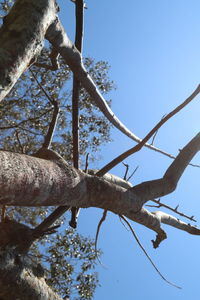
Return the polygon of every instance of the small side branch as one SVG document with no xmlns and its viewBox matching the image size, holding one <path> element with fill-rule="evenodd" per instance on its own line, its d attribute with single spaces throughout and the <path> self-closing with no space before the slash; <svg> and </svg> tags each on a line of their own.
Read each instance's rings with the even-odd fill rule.
<svg viewBox="0 0 200 300">
<path fill-rule="evenodd" d="M 99 222 L 97 228 L 95 239 L 95 251 L 97 254 L 97 243 L 100 230 L 102 224 L 105 220 L 107 215 L 107 210 L 104 210 L 102 217 Z"/>
<path fill-rule="evenodd" d="M 70 209 L 70 206 L 61 206 L 56 209 L 42 222 L 36 227 L 35 227 L 33 232 L 34 236 L 40 235 L 42 233 L 46 231 L 50 228 L 50 226 L 54 224 L 54 222 L 68 210 Z"/>
<path fill-rule="evenodd" d="M 160 198 L 159 200 L 154 200 L 156 199 L 152 200 L 151 201 L 153 202 L 157 204 L 158 205 L 146 205 L 147 207 L 151 207 L 158 208 L 163 207 L 168 209 L 181 216 L 190 220 L 190 221 L 197 222 L 194 218 L 194 216 L 192 216 L 190 217 L 179 211 L 178 210 L 179 205 L 178 205 L 174 208 L 171 207 L 165 204 L 160 202 Z"/>
</svg>

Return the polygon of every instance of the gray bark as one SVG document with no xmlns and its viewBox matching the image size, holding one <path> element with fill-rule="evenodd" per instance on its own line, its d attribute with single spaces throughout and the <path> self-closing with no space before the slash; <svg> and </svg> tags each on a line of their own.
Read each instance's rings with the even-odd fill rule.
<svg viewBox="0 0 200 300">
<path fill-rule="evenodd" d="M 130 187 L 112 175 L 108 174 L 101 178 L 89 175 L 75 169 L 69 165 L 55 152 L 48 150 L 42 149 L 33 157 L 4 151 L 0 151 L 0 205 L 30 206 L 53 206 L 96 207 L 111 211 L 116 214 L 122 215 L 153 230 L 158 234 L 156 244 L 167 237 L 161 226 L 162 222 L 193 234 L 200 234 L 200 230 L 161 212 L 152 213 L 142 207 L 149 200 L 171 193 L 176 187 L 181 175 L 192 158 L 200 150 L 200 134 L 198 134 L 179 154 L 161 179 L 145 182 L 134 187 Z M 56 14 L 56 6 L 54 0 L 17 0 L 10 13 L 4 19 L 4 23 L 0 30 L 0 101 L 8 93 L 19 77 L 36 59 L 43 46 L 45 36 L 63 57 L 81 83 L 92 97 L 96 104 L 108 119 L 119 129 L 135 141 L 140 142 L 141 140 L 125 127 L 116 117 L 108 106 L 85 69 L 83 65 L 81 55 L 68 38 Z M 14 299 L 57 299 L 61 299 L 48 288 L 42 274 L 37 273 L 27 259 L 25 250 L 28 245 L 21 245 L 21 239 L 16 239 L 11 235 L 8 240 L 8 224 L 0 223 L 0 297 L 5 300 Z M 23 233 L 27 232 L 32 243 L 31 230 L 23 227 Z M 168 154 L 150 145 L 145 146 L 169 156 Z"/>
<path fill-rule="evenodd" d="M 2 26 L 0 30 L 0 101 L 6 96 L 21 75 L 28 67 L 31 64 L 36 60 L 38 55 L 39 55 L 44 43 L 44 36 L 50 24 L 55 20 L 56 12 L 55 2 L 47 0 L 38 1 L 28 0 L 24 0 L 22 1 L 16 1 L 8 15 L 4 17 Z"/>
<path fill-rule="evenodd" d="M 23 299 L 32 300 L 62 300 L 62 298 L 52 291 L 45 281 L 43 274 L 40 274 L 40 268 L 42 267 L 37 266 L 33 267 L 31 262 L 29 261 L 27 257 L 20 256 L 13 248 L 8 247 L 0 251 L 0 296 L 2 300 L 25 300 Z"/>
<path fill-rule="evenodd" d="M 92 207 L 96 207 L 111 211 L 117 214 L 123 215 L 134 221 L 144 225 L 158 233 L 162 232 L 160 225 L 161 218 L 147 211 L 143 206 L 146 202 L 157 197 L 161 197 L 174 191 L 182 174 L 189 163 L 194 156 L 200 149 L 200 132 L 182 149 L 177 157 L 167 170 L 162 178 L 156 180 L 148 181 L 127 189 L 103 179 L 95 176 L 91 176 L 75 169 L 66 163 L 56 152 L 46 149 L 42 149 L 36 154 L 37 158 L 24 155 L 2 151 L 0 151 L 0 161 L 1 165 L 0 176 L 0 205 L 37 206 L 49 206 L 53 205 L 58 206 L 73 206 L 83 208 Z M 107 176 L 109 181 L 113 181 L 111 176 Z"/>
</svg>

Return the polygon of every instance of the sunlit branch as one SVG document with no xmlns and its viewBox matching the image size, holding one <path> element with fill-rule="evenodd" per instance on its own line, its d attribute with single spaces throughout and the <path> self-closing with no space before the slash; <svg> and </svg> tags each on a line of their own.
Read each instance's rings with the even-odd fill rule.
<svg viewBox="0 0 200 300">
<path fill-rule="evenodd" d="M 137 145 L 131 148 L 114 159 L 100 170 L 97 174 L 101 176 L 102 175 L 106 173 L 118 164 L 131 155 L 141 150 L 142 147 L 145 146 L 146 142 L 157 132 L 160 127 L 176 114 L 181 110 L 188 104 L 199 94 L 200 90 L 200 85 L 198 85 L 198 86 L 195 90 L 183 103 L 178 106 L 172 111 L 168 114 L 162 119 L 160 121 L 145 137 L 144 139 L 140 141 Z M 175 159 L 175 157 L 171 155 L 169 156 L 174 159 Z M 192 166 L 196 166 L 200 167 L 199 165 L 195 165 L 191 164 Z"/>
</svg>

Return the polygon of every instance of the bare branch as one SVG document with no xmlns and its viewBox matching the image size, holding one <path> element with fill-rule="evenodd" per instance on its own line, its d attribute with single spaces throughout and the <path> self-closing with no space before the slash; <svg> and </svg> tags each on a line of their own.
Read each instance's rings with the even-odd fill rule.
<svg viewBox="0 0 200 300">
<path fill-rule="evenodd" d="M 175 190 L 179 180 L 189 163 L 195 155 L 200 149 L 200 133 L 198 133 L 180 152 L 164 174 L 163 178 L 155 180 L 147 181 L 133 187 L 131 190 L 144 200 L 142 200 L 143 204 L 149 200 L 161 197 L 170 193 Z"/>
<path fill-rule="evenodd" d="M 97 254 L 97 243 L 100 230 L 102 224 L 105 220 L 107 215 L 107 210 L 104 210 L 102 217 L 99 222 L 97 228 L 95 239 L 95 251 Z"/>
<path fill-rule="evenodd" d="M 51 144 L 56 127 L 58 118 L 59 116 L 60 108 L 59 110 L 58 102 L 49 96 L 45 89 L 43 87 L 40 83 L 32 70 L 30 68 L 30 71 L 35 80 L 40 88 L 43 92 L 47 98 L 54 107 L 54 109 L 52 119 L 49 125 L 48 131 L 45 137 L 44 142 L 42 147 L 48 149 L 51 145 Z"/>
<path fill-rule="evenodd" d="M 186 106 L 189 103 L 199 94 L 200 90 L 200 85 L 198 85 L 198 86 L 195 90 L 183 103 L 178 106 L 172 111 L 168 114 L 147 134 L 143 140 L 140 140 L 139 144 L 131 148 L 114 159 L 100 170 L 98 173 L 100 175 L 107 173 L 110 170 L 129 156 L 139 151 L 154 134 L 154 133 L 158 131 L 159 128 L 173 116 Z M 171 155 L 168 157 L 175 159 L 175 157 Z M 194 165 L 192 166 L 196 166 L 198 165 Z"/>
<path fill-rule="evenodd" d="M 44 232 L 49 229 L 52 224 L 54 224 L 57 219 L 61 216 L 68 210 L 70 209 L 69 205 L 67 210 L 65 205 L 64 207 L 60 206 L 62 207 L 59 207 L 55 210 L 42 222 L 33 230 L 33 234 L 35 235 L 39 234 L 39 236 L 41 232 Z"/>
<path fill-rule="evenodd" d="M 73 81 L 72 102 L 72 125 L 73 147 L 73 164 L 75 168 L 79 169 L 79 103 L 80 83 L 75 76 L 73 76 Z M 84 17 L 84 0 L 76 0 L 75 3 L 76 22 L 76 26 L 75 45 L 80 52 L 81 53 L 82 51 L 83 43 L 83 39 Z M 70 227 L 76 228 L 77 226 L 77 219 L 80 211 L 77 207 L 72 207 L 71 210 L 71 219 L 69 223 Z"/>
<path fill-rule="evenodd" d="M 194 235 L 200 235 L 200 229 L 197 228 L 197 227 L 190 225 L 192 224 L 187 224 L 176 218 L 170 215 L 160 211 L 155 211 L 157 212 L 151 212 L 155 215 L 160 219 L 160 222 L 174 227 L 178 229 L 182 230 Z"/>
<path fill-rule="evenodd" d="M 139 166 L 138 165 L 127 179 L 128 182 L 133 176 L 136 172 L 138 170 Z"/>
<path fill-rule="evenodd" d="M 154 134 L 152 138 L 151 146 L 152 145 L 154 144 L 154 141 L 156 137 L 159 130 L 158 128 L 157 130 Z M 161 118 L 163 119 L 165 116 L 165 115 Z"/>
<path fill-rule="evenodd" d="M 160 202 L 160 198 L 159 200 L 152 199 L 154 200 L 150 200 L 153 202 L 157 204 L 158 205 L 145 205 L 148 207 L 155 207 L 157 208 L 164 207 L 183 217 L 184 217 L 194 222 L 198 222 L 194 219 L 194 216 L 192 216 L 190 217 L 181 212 L 178 211 L 179 204 L 176 208 L 173 208 L 165 204 Z"/>
<path fill-rule="evenodd" d="M 123 179 L 126 180 L 127 180 L 127 176 L 129 168 L 129 165 L 124 163 L 123 164 L 125 167 L 126 168 L 125 173 Z"/>
<path fill-rule="evenodd" d="M 19 135 L 19 133 L 16 129 L 15 133 L 17 140 L 21 150 L 21 153 L 25 154 L 24 147 L 21 143 Z"/>
<path fill-rule="evenodd" d="M 151 258 L 141 243 L 135 232 L 132 227 L 128 221 L 124 216 L 120 215 L 120 218 L 124 219 L 123 220 L 128 226 L 135 239 L 137 243 L 144 253 L 148 260 L 149 260 L 153 267 L 162 279 L 169 284 L 179 289 L 180 289 L 182 288 L 178 286 L 173 283 L 172 283 L 165 278 L 156 266 L 154 262 L 153 262 Z"/>
<path fill-rule="evenodd" d="M 46 148 L 48 149 L 51 145 L 51 144 L 54 134 L 56 128 L 57 122 L 59 115 L 60 110 L 59 109 L 57 102 L 54 102 L 54 109 L 52 119 L 49 125 L 48 131 L 45 137 L 44 142 L 42 147 Z"/>
<path fill-rule="evenodd" d="M 30 72 L 37 83 L 39 87 L 43 92 L 44 94 L 52 105 L 57 104 L 57 100 L 56 102 L 53 98 L 52 99 L 40 83 L 37 78 L 33 71 L 30 69 L 29 70 Z"/>
<path fill-rule="evenodd" d="M 65 31 L 58 19 L 56 23 L 55 21 L 47 30 L 46 37 L 49 41 L 57 50 L 61 54 L 65 61 L 69 66 L 74 73 L 76 77 L 80 81 L 82 85 L 87 91 L 90 95 L 96 104 L 102 112 L 113 125 L 126 135 L 138 143 L 140 143 L 140 147 L 145 146 L 151 149 L 161 153 L 171 158 L 175 157 L 151 145 L 146 143 L 151 136 L 170 118 L 176 113 L 180 110 L 191 101 L 193 100 L 196 95 L 200 92 L 200 85 L 193 93 L 184 103 L 179 106 L 158 123 L 153 132 L 152 131 L 142 140 L 130 131 L 114 114 L 107 104 L 105 100 L 98 90 L 95 84 L 84 67 L 83 64 L 81 54 L 69 39 L 65 32 Z"/>
</svg>

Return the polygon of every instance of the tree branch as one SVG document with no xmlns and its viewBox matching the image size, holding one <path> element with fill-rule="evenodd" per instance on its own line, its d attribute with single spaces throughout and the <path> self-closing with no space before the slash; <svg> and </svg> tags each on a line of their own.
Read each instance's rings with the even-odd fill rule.
<svg viewBox="0 0 200 300">
<path fill-rule="evenodd" d="M 149 144 L 145 143 L 143 144 L 142 140 L 134 134 L 128 129 L 121 122 L 114 114 L 107 104 L 105 100 L 98 90 L 95 84 L 86 70 L 83 64 L 81 54 L 69 39 L 66 33 L 59 20 L 55 21 L 48 29 L 46 35 L 47 40 L 53 45 L 62 56 L 65 61 L 69 66 L 74 73 L 76 77 L 80 81 L 82 85 L 87 91 L 90 95 L 97 106 L 102 112 L 109 121 L 117 128 L 126 135 L 138 143 L 142 142 L 142 146 L 148 147 L 148 148 L 161 153 L 171 158 L 175 157 Z M 187 99 L 189 103 L 200 91 L 200 85 L 191 96 Z M 165 123 L 164 119 L 159 122 Z M 152 136 L 151 134 L 147 140 Z M 179 110 L 183 108 L 181 106 Z"/>
<path fill-rule="evenodd" d="M 155 264 L 152 260 L 151 258 L 141 243 L 135 232 L 130 224 L 127 220 L 126 218 L 121 215 L 119 217 L 127 224 L 130 230 L 139 246 L 142 250 L 147 258 L 150 262 L 153 267 L 162 279 L 169 284 L 179 289 L 180 289 L 182 288 L 169 281 L 164 277 Z"/>
<path fill-rule="evenodd" d="M 73 76 L 73 81 L 72 102 L 72 125 L 73 147 L 73 166 L 78 169 L 79 169 L 79 103 L 80 83 L 75 76 Z M 82 51 L 83 43 L 83 39 L 84 17 L 84 0 L 76 0 L 75 3 L 76 25 L 75 45 L 80 52 L 81 53 Z M 75 207 L 71 207 L 71 219 L 69 223 L 69 224 L 72 228 L 76 228 L 77 226 L 77 218 L 79 213 L 79 209 Z"/>
<path fill-rule="evenodd" d="M 133 187 L 131 190 L 139 196 L 142 200 L 143 204 L 149 200 L 161 197 L 170 193 L 175 190 L 179 180 L 183 173 L 185 169 L 194 156 L 200 149 L 200 133 L 198 133 L 180 152 L 176 158 L 164 174 L 163 178 L 155 180 L 147 181 Z"/>
<path fill-rule="evenodd" d="M 106 173 L 110 170 L 129 156 L 141 150 L 142 147 L 145 146 L 146 142 L 157 132 L 159 128 L 173 116 L 179 112 L 182 109 L 189 103 L 199 94 L 200 90 L 200 85 L 198 85 L 198 86 L 195 90 L 183 103 L 178 106 L 172 111 L 163 118 L 160 121 L 145 137 L 144 139 L 140 141 L 137 145 L 131 148 L 114 159 L 100 170 L 101 171 L 98 171 L 97 175 L 102 176 L 100 175 Z M 175 159 L 175 157 L 171 155 L 169 156 L 174 159 Z M 196 165 L 190 164 L 193 166 L 198 166 Z"/>
<path fill-rule="evenodd" d="M 178 210 L 179 205 L 178 204 L 176 208 L 173 208 L 165 204 L 160 202 L 160 198 L 159 200 L 152 199 L 151 201 L 157 204 L 158 205 L 146 205 L 146 207 L 155 207 L 157 208 L 164 207 L 183 217 L 189 219 L 190 221 L 197 222 L 194 218 L 194 216 L 192 216 L 190 217 L 183 213 L 179 211 Z"/>
<path fill-rule="evenodd" d="M 200 235 L 200 229 L 197 228 L 197 227 L 190 225 L 192 224 L 187 224 L 184 222 L 183 222 L 177 218 L 174 217 L 166 213 L 159 211 L 155 211 L 157 212 L 151 212 L 159 218 L 161 223 L 169 225 L 181 230 L 182 230 L 194 235 Z"/>
</svg>

